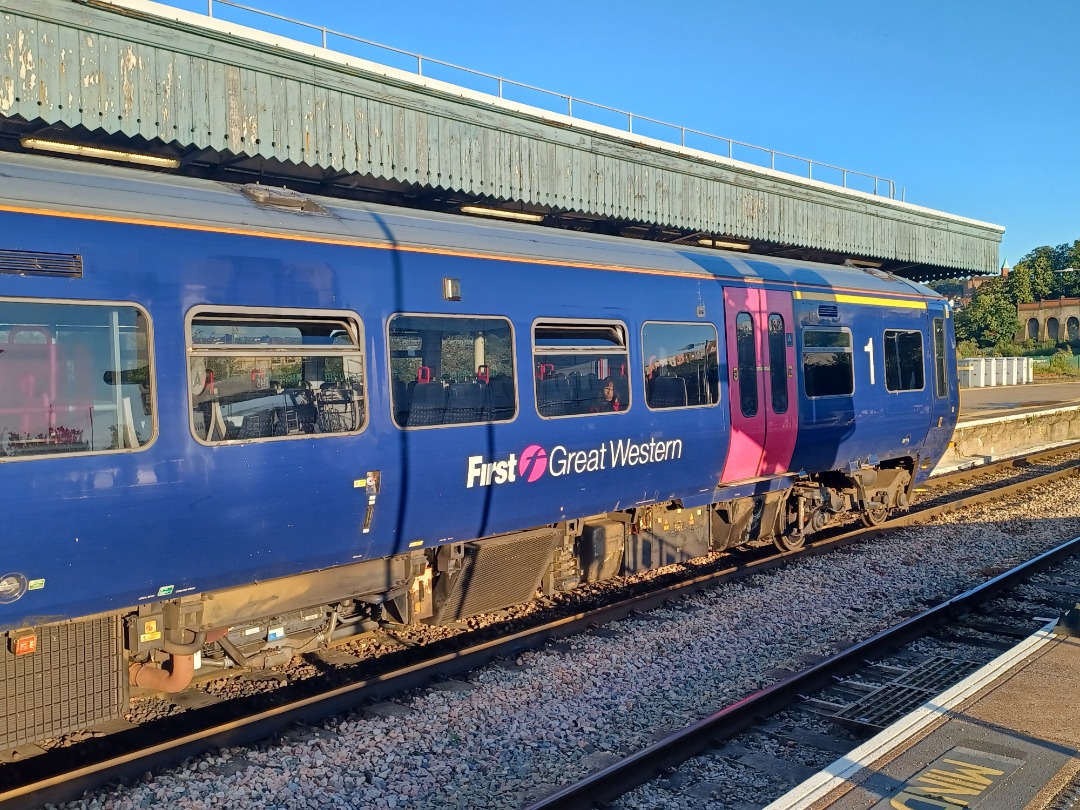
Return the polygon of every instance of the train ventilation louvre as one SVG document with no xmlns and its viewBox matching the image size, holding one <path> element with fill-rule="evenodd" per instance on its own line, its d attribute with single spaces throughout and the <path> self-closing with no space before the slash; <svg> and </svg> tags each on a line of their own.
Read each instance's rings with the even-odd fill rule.
<svg viewBox="0 0 1080 810">
<path fill-rule="evenodd" d="M 836 305 L 818 305 L 818 316 L 821 318 L 830 318 L 834 319 L 839 317 L 838 306 Z"/>
<path fill-rule="evenodd" d="M 463 619 L 477 614 L 500 609 L 532 599 L 549 565 L 560 538 L 560 533 L 552 529 L 544 529 L 466 545 L 461 569 L 454 579 L 434 618 L 436 624 Z"/>
<path fill-rule="evenodd" d="M 19 275 L 33 275 L 56 276 L 72 278 L 83 278 L 83 263 L 82 256 L 78 254 L 66 254 L 13 250 L 0 250 L 0 274 Z"/>
<path fill-rule="evenodd" d="M 35 628 L 36 650 L 19 656 L 6 645 L 0 650 L 0 671 L 6 691 L 0 701 L 0 748 L 7 749 L 38 740 L 56 737 L 121 717 L 127 706 L 127 671 L 123 655 L 122 622 L 116 616 Z"/>
</svg>

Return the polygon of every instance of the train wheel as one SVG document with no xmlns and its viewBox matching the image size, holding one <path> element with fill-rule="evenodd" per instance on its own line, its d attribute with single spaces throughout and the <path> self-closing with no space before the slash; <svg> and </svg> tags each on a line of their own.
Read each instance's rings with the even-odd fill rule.
<svg viewBox="0 0 1080 810">
<path fill-rule="evenodd" d="M 777 535 L 773 538 L 774 544 L 780 551 L 785 552 L 796 551 L 800 549 L 804 546 L 806 537 L 802 534 L 788 534 L 786 535 Z"/>
<path fill-rule="evenodd" d="M 864 526 L 868 527 L 872 527 L 880 525 L 888 519 L 889 508 L 884 505 L 878 505 L 867 509 L 861 513 L 860 517 Z"/>
</svg>

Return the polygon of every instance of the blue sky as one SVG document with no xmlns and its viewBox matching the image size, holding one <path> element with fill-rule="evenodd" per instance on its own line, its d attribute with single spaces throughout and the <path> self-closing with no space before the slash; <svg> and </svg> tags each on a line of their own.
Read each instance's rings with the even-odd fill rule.
<svg viewBox="0 0 1080 810">
<path fill-rule="evenodd" d="M 362 2 L 351 0 L 247 0 L 250 5 L 405 50 L 653 118 L 894 180 L 909 202 L 1005 226 L 1001 257 L 1012 263 L 1037 246 L 1080 239 L 1080 55 L 1075 32 L 1080 29 L 1080 1 L 1036 0 L 1025 4 L 1000 0 L 905 0 L 891 3 L 850 0 L 675 0 L 669 3 L 603 0 L 533 4 L 489 0 Z M 257 27 L 313 42 L 301 29 L 264 20 Z M 252 16 L 217 4 L 214 15 L 250 24 Z M 207 0 L 167 0 L 169 5 L 205 13 Z"/>
</svg>

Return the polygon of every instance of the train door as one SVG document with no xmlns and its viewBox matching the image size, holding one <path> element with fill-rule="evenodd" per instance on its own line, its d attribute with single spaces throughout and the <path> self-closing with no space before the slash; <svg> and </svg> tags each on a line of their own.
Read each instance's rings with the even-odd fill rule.
<svg viewBox="0 0 1080 810">
<path fill-rule="evenodd" d="M 927 437 L 925 451 L 929 454 L 942 454 L 951 439 L 958 415 L 958 400 L 956 354 L 949 322 L 951 314 L 944 302 L 929 302 L 928 307 L 930 347 L 927 353 L 931 362 L 932 397 L 930 430 Z"/>
<path fill-rule="evenodd" d="M 791 293 L 778 291 L 762 291 L 763 301 L 762 317 L 765 331 L 763 336 L 766 364 L 762 372 L 767 393 L 766 424 L 766 442 L 759 474 L 763 475 L 787 472 L 797 438 L 798 410 L 796 349 L 794 343 L 793 306 Z"/>
<path fill-rule="evenodd" d="M 791 293 L 750 288 L 731 287 L 724 290 L 725 308 L 725 329 L 729 375 L 729 392 L 732 433 L 722 481 L 735 481 L 785 471 L 790 460 L 796 434 L 797 418 L 794 335 L 792 329 L 793 312 Z"/>
</svg>

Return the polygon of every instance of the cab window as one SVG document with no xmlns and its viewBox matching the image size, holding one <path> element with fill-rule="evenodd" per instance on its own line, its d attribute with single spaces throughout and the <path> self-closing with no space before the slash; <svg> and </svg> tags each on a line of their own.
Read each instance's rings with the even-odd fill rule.
<svg viewBox="0 0 1080 810">
<path fill-rule="evenodd" d="M 836 396 L 850 396 L 854 390 L 853 358 L 851 333 L 845 329 L 809 328 L 803 330 L 803 356 L 804 390 L 808 398 Z"/>
<path fill-rule="evenodd" d="M 884 335 L 884 355 L 886 378 L 886 389 L 891 392 L 923 390 L 924 386 L 923 347 L 923 334 L 918 331 L 885 330 Z"/>
</svg>

